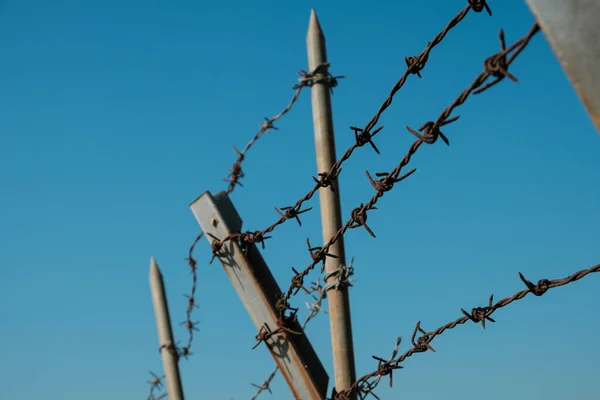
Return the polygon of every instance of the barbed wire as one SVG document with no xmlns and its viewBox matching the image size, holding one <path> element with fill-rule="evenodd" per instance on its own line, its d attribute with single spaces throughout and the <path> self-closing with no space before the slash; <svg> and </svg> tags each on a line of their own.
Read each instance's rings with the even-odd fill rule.
<svg viewBox="0 0 600 400">
<path fill-rule="evenodd" d="M 402 159 L 390 172 L 376 173 L 374 179 L 367 170 L 365 174 L 376 192 L 367 203 L 362 203 L 351 211 L 350 220 L 323 246 L 312 246 L 307 238 L 307 245 L 312 261 L 302 272 L 296 272 L 289 287 L 279 299 L 276 305 L 279 315 L 278 322 L 286 322 L 286 311 L 293 310 L 288 301 L 301 290 L 310 295 L 314 301 L 311 305 L 306 301 L 309 312 L 303 324 L 303 328 L 322 311 L 321 304 L 326 297 L 327 291 L 345 285 L 351 286 L 349 278 L 352 274 L 352 266 L 332 272 L 338 275 L 338 280 L 323 286 L 320 279 L 312 283 L 309 290 L 304 285 L 305 278 L 319 263 L 323 274 L 327 257 L 337 258 L 335 254 L 329 254 L 330 247 L 350 229 L 362 227 L 374 238 L 374 233 L 367 224 L 367 212 L 376 209 L 375 205 L 384 194 L 415 172 L 415 168 L 401 175 L 402 169 L 410 163 L 412 157 L 423 144 L 434 144 L 440 139 L 449 146 L 449 140 L 440 128 L 458 120 L 460 116 L 451 117 L 454 110 L 465 102 L 469 96 L 479 94 L 507 78 L 517 83 L 517 79 L 507 69 L 540 29 L 535 22 L 528 33 L 506 48 L 503 29 L 499 34 L 501 50 L 484 61 L 484 69 L 434 121 L 427 121 L 417 130 L 406 125 L 407 130 L 416 138 Z M 231 234 L 221 240 L 211 236 L 213 260 L 227 240 L 238 240 L 242 248 L 259 243 L 264 247 L 264 242 L 278 226 L 293 218 L 301 225 L 299 215 L 313 208 L 301 208 L 320 188 L 329 188 L 334 191 L 342 164 L 350 158 L 356 149 L 368 143 L 378 155 L 380 153 L 372 139 L 384 128 L 376 126 L 385 110 L 390 106 L 395 95 L 404 84 L 409 75 L 416 75 L 420 78 L 432 49 L 442 41 L 450 30 L 463 20 L 470 10 L 477 12 L 485 10 L 491 15 L 491 11 L 485 0 L 468 0 L 468 5 L 455 16 L 428 44 L 424 51 L 417 56 L 405 58 L 407 69 L 373 117 L 363 128 L 350 127 L 355 136 L 355 142 L 336 162 L 329 171 L 319 173 L 313 188 L 292 206 L 275 208 L 280 218 L 264 230 Z M 388 374 L 392 385 L 392 372 L 403 367 L 400 363 L 415 353 L 434 351 L 430 344 L 433 339 L 447 330 L 470 321 L 481 324 L 485 328 L 486 321 L 495 322 L 491 316 L 496 310 L 523 298 L 530 292 L 537 296 L 543 295 L 547 290 L 574 282 L 594 272 L 600 272 L 600 264 L 565 278 L 553 280 L 542 279 L 535 285 L 518 273 L 527 288 L 494 304 L 492 294 L 486 307 L 473 308 L 470 313 L 461 309 L 464 316 L 431 332 L 426 331 L 417 323 L 411 339 L 413 347 L 398 357 L 401 338 L 397 339 L 391 357 L 387 359 L 372 356 L 379 363 L 376 370 L 358 379 L 349 391 L 333 392 L 331 400 L 348 400 L 353 390 L 363 399 L 370 395 L 379 400 L 373 391 Z M 329 64 L 322 64 L 310 72 L 300 71 L 299 83 L 293 87 L 294 93 L 288 105 L 278 114 L 271 118 L 266 118 L 260 129 L 241 151 L 234 147 L 238 156 L 230 171 L 226 193 L 231 194 L 243 176 L 242 164 L 249 149 L 270 129 L 278 129 L 272 124 L 289 112 L 298 99 L 303 88 L 318 83 L 325 83 L 332 89 L 343 76 L 333 77 L 328 71 Z M 192 282 L 186 313 L 186 320 L 182 323 L 190 333 L 186 345 L 177 349 L 179 356 L 189 357 L 197 322 L 192 322 L 192 310 L 196 308 L 195 299 L 197 277 L 196 260 L 193 256 L 194 247 L 204 234 L 200 233 L 191 245 L 187 259 L 191 270 Z M 167 397 L 166 393 L 154 397 L 162 386 L 163 377 L 153 375 L 148 400 L 157 400 Z M 251 384 L 258 389 L 251 400 L 256 400 L 259 395 L 266 391 L 271 392 L 270 385 L 279 367 L 275 368 L 261 385 Z M 263 340 L 257 335 L 258 343 Z M 324 277 L 325 283 L 329 275 Z"/>
<path fill-rule="evenodd" d="M 355 141 L 337 161 L 328 172 L 318 173 L 318 178 L 313 176 L 315 183 L 312 189 L 303 196 L 292 206 L 288 206 L 275 209 L 280 218 L 263 230 L 245 233 L 243 237 L 237 236 L 231 236 L 220 241 L 238 239 L 247 240 L 253 243 L 261 243 L 264 247 L 264 241 L 269 238 L 268 234 L 288 220 L 294 219 L 301 225 L 299 215 L 311 210 L 313 207 L 302 209 L 303 204 L 312 198 L 317 191 L 322 188 L 329 188 L 333 191 L 343 163 L 349 159 L 357 148 L 369 144 L 377 154 L 381 153 L 372 140 L 384 127 L 373 129 L 386 109 L 391 105 L 394 96 L 402 87 L 410 75 L 416 75 L 420 78 L 421 72 L 424 68 L 434 47 L 441 43 L 449 31 L 465 18 L 469 11 L 480 12 L 485 9 L 491 17 L 491 11 L 485 0 L 468 0 L 468 5 L 455 15 L 448 23 L 427 45 L 423 52 L 417 56 L 405 57 L 407 68 L 402 76 L 395 84 L 385 101 L 381 105 L 373 118 L 363 128 L 349 127 L 354 133 Z M 315 70 L 312 74 L 322 79 L 326 76 L 331 76 L 327 71 L 327 65 L 319 71 Z"/>
<path fill-rule="evenodd" d="M 429 120 L 419 128 L 420 133 L 407 126 L 407 130 L 417 137 L 416 141 L 410 146 L 407 153 L 392 171 L 374 174 L 380 179 L 374 180 L 367 170 L 366 175 L 376 192 L 366 204 L 362 203 L 351 212 L 351 217 L 341 229 L 326 243 L 322 246 L 313 247 L 307 238 L 308 248 L 312 261 L 302 272 L 295 272 L 289 288 L 278 300 L 276 306 L 279 313 L 279 322 L 284 325 L 286 320 L 294 317 L 285 315 L 286 311 L 293 310 L 290 306 L 289 301 L 303 286 L 304 279 L 317 264 L 322 264 L 320 272 L 324 271 L 327 257 L 337 257 L 327 251 L 349 229 L 364 227 L 372 237 L 376 237 L 367 224 L 367 212 L 376 209 L 375 205 L 384 194 L 392 189 L 395 185 L 414 173 L 416 168 L 400 176 L 401 169 L 408 164 L 413 156 L 423 143 L 434 144 L 440 136 L 445 143 L 449 144 L 448 140 L 439 128 L 457 120 L 459 116 L 449 118 L 455 108 L 464 103 L 471 94 L 478 94 L 492 87 L 506 77 L 516 81 L 515 77 L 508 72 L 508 67 L 526 46 L 534 35 L 539 31 L 539 25 L 535 22 L 533 26 L 525 36 L 506 48 L 503 31 L 500 30 L 501 51 L 487 58 L 484 63 L 484 70 L 440 115 L 435 122 Z M 266 238 L 263 232 L 247 233 L 230 235 L 222 240 L 213 237 L 213 256 L 216 256 L 226 240 L 237 239 L 242 243 L 263 243 Z M 332 179 L 326 177 L 328 184 L 332 183 Z M 490 83 L 485 82 L 490 78 L 495 78 Z M 340 172 L 336 169 L 335 176 Z M 508 53 L 512 54 L 507 58 Z"/>
<path fill-rule="evenodd" d="M 313 177 L 316 184 L 313 188 L 293 206 L 281 208 L 280 219 L 263 231 L 248 232 L 231 235 L 222 239 L 214 238 L 211 246 L 213 250 L 213 257 L 217 255 L 225 241 L 235 239 L 240 241 L 241 246 L 260 243 L 264 246 L 264 241 L 270 237 L 266 235 L 288 219 L 294 218 L 300 223 L 298 215 L 310 209 L 301 209 L 303 203 L 309 199 L 321 188 L 328 188 L 335 190 L 333 186 L 340 172 L 342 163 L 350 158 L 355 149 L 369 143 L 375 151 L 379 152 L 372 139 L 384 127 L 379 127 L 371 132 L 382 114 L 391 104 L 393 97 L 403 85 L 409 75 L 414 74 L 419 76 L 433 48 L 443 40 L 447 33 L 461 21 L 462 21 L 469 11 L 473 10 L 477 12 L 487 8 L 481 5 L 485 3 L 470 1 L 468 5 L 457 14 L 428 44 L 424 51 L 418 57 L 405 57 L 407 69 L 374 116 L 363 129 L 350 127 L 354 130 L 356 141 L 332 167 L 328 173 L 319 173 L 319 179 Z M 289 301 L 293 295 L 297 294 L 302 287 L 305 276 L 318 264 L 322 263 L 321 273 L 325 268 L 326 257 L 337 257 L 327 251 L 348 229 L 363 226 L 373 237 L 375 236 L 366 223 L 367 211 L 375 209 L 374 205 L 380 197 L 397 183 L 414 173 L 415 168 L 401 177 L 393 174 L 380 173 L 375 175 L 382 178 L 377 181 L 373 180 L 367 171 L 367 176 L 377 192 L 365 207 L 363 204 L 353 210 L 349 221 L 323 246 L 312 247 L 308 238 L 307 243 L 312 260 L 311 264 L 299 273 L 294 270 L 295 275 L 292 279 L 290 287 L 278 300 L 276 306 L 279 313 L 278 320 L 281 329 L 285 329 L 286 321 L 294 320 L 294 315 L 286 315 L 286 311 L 294 312 L 290 306 Z M 419 137 L 417 146 L 413 144 L 409 150 L 408 160 L 425 140 Z M 432 139 L 427 139 L 428 143 L 433 143 Z M 444 121 L 444 125 L 453 121 Z"/>
<path fill-rule="evenodd" d="M 241 244 L 262 244 L 264 249 L 264 241 L 268 238 L 267 234 L 286 221 L 293 218 L 301 225 L 299 215 L 308 211 L 313 207 L 302 210 L 302 204 L 312 198 L 315 193 L 322 187 L 329 187 L 333 190 L 333 184 L 340 172 L 342 164 L 352 156 L 354 150 L 368 143 L 379 155 L 379 150 L 373 142 L 374 136 L 381 131 L 383 127 L 372 130 L 385 110 L 391 105 L 393 97 L 405 83 L 409 75 L 413 74 L 421 78 L 421 72 L 424 68 L 431 52 L 446 36 L 449 31 L 465 18 L 469 11 L 481 12 L 485 9 L 491 17 L 491 11 L 484 0 L 468 0 L 468 5 L 453 17 L 450 21 L 428 44 L 421 54 L 415 57 L 405 57 L 407 68 L 402 76 L 393 87 L 389 95 L 372 118 L 363 129 L 352 127 L 355 137 L 355 142 L 333 166 L 329 172 L 319 174 L 319 179 L 313 177 L 315 185 L 305 196 L 298 200 L 294 206 L 275 208 L 280 217 L 277 221 L 262 231 L 248 232 L 230 235 L 222 240 L 213 237 L 212 249 L 213 253 L 213 260 L 225 241 L 235 239 L 240 240 Z M 267 119 L 260 129 L 241 152 L 234 148 L 238 154 L 238 158 L 230 170 L 230 174 L 226 180 L 230 183 L 226 193 L 231 193 L 244 175 L 241 166 L 246 153 L 259 138 L 269 129 L 273 128 L 273 122 L 289 111 L 298 98 L 303 87 L 308 86 L 301 80 L 329 77 L 330 88 L 338 83 L 327 71 L 329 64 L 319 66 L 308 76 L 304 70 L 299 72 L 301 83 L 294 87 L 295 92 L 289 104 L 282 112 L 271 119 Z M 270 391 L 269 385 L 276 373 L 277 367 L 261 385 L 252 384 L 258 389 L 252 400 L 266 390 Z M 307 240 L 308 246 L 314 261 L 319 261 L 314 258 L 320 253 L 331 256 L 321 248 L 312 248 Z M 290 308 L 286 299 L 283 304 L 278 304 L 281 320 L 285 310 Z M 362 225 L 374 236 L 366 224 L 366 213 L 362 212 L 365 218 Z M 295 279 L 303 280 L 305 274 L 296 274 Z M 311 312 L 305 324 L 316 315 Z M 320 305 L 320 301 L 315 300 L 312 306 Z M 298 292 L 299 288 L 297 284 L 293 286 Z M 290 298 L 289 289 L 285 297 Z M 317 83 L 316 79 L 310 84 Z M 190 248 L 190 259 L 192 253 Z"/>
<path fill-rule="evenodd" d="M 357 379 L 350 390 L 332 394 L 331 400 L 348 400 L 351 392 L 355 390 L 361 399 L 365 399 L 370 395 L 379 400 L 373 391 L 379 384 L 384 377 L 389 376 L 390 388 L 393 383 L 393 370 L 404 368 L 400 364 L 413 355 L 435 350 L 431 345 L 432 341 L 447 330 L 452 329 L 469 321 L 481 324 L 485 330 L 486 321 L 495 322 L 491 316 L 497 310 L 524 298 L 530 293 L 538 297 L 543 295 L 550 289 L 566 285 L 579 280 L 592 273 L 600 272 L 600 263 L 587 269 L 581 270 L 567 277 L 553 280 L 541 279 L 535 284 L 528 280 L 519 271 L 519 279 L 525 284 L 526 288 L 493 304 L 493 293 L 489 299 L 487 306 L 473 308 L 470 313 L 461 308 L 463 316 L 440 327 L 433 331 L 427 332 L 421 326 L 421 321 L 417 322 L 411 338 L 413 347 L 398 357 L 398 348 L 402 339 L 398 337 L 390 358 L 386 359 L 375 356 L 371 357 L 378 362 L 377 369 Z"/>
<path fill-rule="evenodd" d="M 187 260 L 192 278 L 192 283 L 189 295 L 184 295 L 188 300 L 186 311 L 186 319 L 180 325 L 184 325 L 188 333 L 187 345 L 177 349 L 180 356 L 186 358 L 192 354 L 191 349 L 194 337 L 194 333 L 197 329 L 198 321 L 193 321 L 192 316 L 193 310 L 197 308 L 195 296 L 197 285 L 197 260 L 193 257 L 193 253 L 198 242 L 203 236 L 203 232 L 200 232 L 194 240 L 189 248 Z"/>
<path fill-rule="evenodd" d="M 308 248 L 312 261 L 304 270 L 293 277 L 289 289 L 278 299 L 277 308 L 282 316 L 290 308 L 289 299 L 298 292 L 302 285 L 304 279 L 317 264 L 321 263 L 321 273 L 325 268 L 326 257 L 337 257 L 328 252 L 330 247 L 349 229 L 364 227 L 372 237 L 376 237 L 367 224 L 367 212 L 376 209 L 375 204 L 398 183 L 414 173 L 415 168 L 400 176 L 403 167 L 407 165 L 423 143 L 434 144 L 440 137 L 446 144 L 450 144 L 445 135 L 440 131 L 440 127 L 444 126 L 457 120 L 459 116 L 449 118 L 454 109 L 464 103 L 471 93 L 478 94 L 488 89 L 508 76 L 513 76 L 508 73 L 508 67 L 527 45 L 540 28 L 536 22 L 525 36 L 506 48 L 504 40 L 504 32 L 500 30 L 501 51 L 487 58 L 484 63 L 484 71 L 441 113 L 435 122 L 429 120 L 419 128 L 420 134 L 411 128 L 407 126 L 407 130 L 417 137 L 402 160 L 389 172 L 374 174 L 380 179 L 374 180 L 367 170 L 366 175 L 376 192 L 366 204 L 362 203 L 352 210 L 350 218 L 342 228 L 323 246 L 312 247 L 307 239 Z M 486 83 L 493 76 L 493 81 Z M 511 57 L 506 56 L 512 52 Z"/>
<path fill-rule="evenodd" d="M 165 378 L 164 374 L 160 377 L 150 371 L 149 372 L 152 377 L 151 381 L 146 381 L 150 386 L 149 394 L 146 400 L 161 400 L 167 397 L 169 395 L 165 392 L 161 392 L 164 390 L 163 386 L 163 382 Z M 159 395 L 157 397 L 156 394 L 158 391 Z"/>
<path fill-rule="evenodd" d="M 322 303 L 326 298 L 328 291 L 332 289 L 338 290 L 344 287 L 351 287 L 354 280 L 349 278 L 354 275 L 353 258 L 348 266 L 340 265 L 338 269 L 324 274 L 323 277 L 316 281 L 311 283 L 310 289 L 303 288 L 306 293 L 312 297 L 313 301 L 310 305 L 306 300 L 305 304 L 309 311 L 309 313 L 302 324 L 302 329 L 305 330 L 309 322 L 313 319 L 321 312 L 328 314 L 326 310 L 322 308 Z M 267 391 L 272 394 L 270 385 L 280 367 L 276 366 L 267 377 L 260 385 L 253 383 L 251 385 L 258 389 L 249 400 L 256 400 L 263 392 Z M 326 283 L 332 275 L 336 277 L 333 281 Z"/>
<path fill-rule="evenodd" d="M 298 71 L 299 79 L 299 83 L 293 86 L 294 93 L 288 105 L 278 114 L 270 118 L 265 118 L 265 122 L 261 124 L 258 131 L 240 152 L 235 146 L 233 148 L 238 156 L 235 162 L 229 170 L 229 176 L 223 180 L 229 183 L 226 192 L 228 194 L 232 193 L 237 185 L 244 186 L 238 181 L 245 176 L 242 167 L 242 163 L 245 159 L 246 154 L 257 141 L 261 137 L 270 130 L 279 130 L 273 124 L 290 111 L 298 99 L 302 91 L 306 87 L 310 87 L 314 84 L 323 82 L 327 84 L 332 92 L 334 87 L 338 86 L 338 79 L 344 78 L 344 76 L 333 76 L 329 73 L 322 77 L 321 73 L 329 67 L 329 63 L 319 64 L 313 71 L 309 72 L 302 70 Z"/>
<path fill-rule="evenodd" d="M 256 400 L 260 395 L 262 393 L 267 390 L 271 395 L 272 393 L 270 386 L 270 385 L 276 374 L 279 369 L 279 367 L 275 367 L 269 375 L 266 380 L 265 380 L 259 385 L 252 383 L 250 384 L 253 386 L 257 388 L 257 390 L 250 400 Z"/>
</svg>

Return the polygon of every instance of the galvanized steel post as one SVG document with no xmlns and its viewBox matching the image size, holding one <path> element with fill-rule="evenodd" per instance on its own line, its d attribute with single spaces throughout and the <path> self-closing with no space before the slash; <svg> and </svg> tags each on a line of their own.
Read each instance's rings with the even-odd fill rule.
<svg viewBox="0 0 600 400">
<path fill-rule="evenodd" d="M 166 380 L 168 396 L 170 400 L 183 400 L 184 398 L 178 364 L 178 355 L 173 338 L 171 322 L 168 309 L 168 303 L 166 297 L 162 275 L 153 256 L 150 262 L 150 272 L 149 276 L 152 296 L 155 313 L 160 345 L 160 351 L 162 356 L 165 376 Z"/>
<path fill-rule="evenodd" d="M 332 290 L 327 294 L 329 309 L 336 391 L 349 390 L 356 378 L 348 288 L 340 286 L 339 290 Z M 311 88 L 312 108 L 318 173 L 329 172 L 336 161 L 336 156 L 330 94 L 330 88 L 328 84 L 328 67 L 321 67 Z M 323 239 L 326 243 L 342 226 L 340 199 L 340 185 L 336 178 L 334 182 L 334 191 L 324 187 L 319 190 L 320 199 Z M 308 68 L 310 72 L 327 63 L 325 38 L 315 11 L 311 10 L 310 20 L 307 34 Z M 330 252 L 339 258 L 327 258 L 326 266 L 327 272 L 336 271 L 342 265 L 346 263 L 343 237 L 341 236 L 330 248 Z M 332 276 L 329 281 L 335 280 L 336 276 Z M 357 397 L 353 393 L 352 400 Z"/>
</svg>

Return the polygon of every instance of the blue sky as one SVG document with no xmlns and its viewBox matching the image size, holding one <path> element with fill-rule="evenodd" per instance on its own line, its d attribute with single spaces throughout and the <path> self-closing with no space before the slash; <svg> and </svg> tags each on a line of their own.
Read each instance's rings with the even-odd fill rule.
<svg viewBox="0 0 600 400">
<path fill-rule="evenodd" d="M 347 75 L 335 92 L 333 103 L 338 155 L 353 143 L 350 126 L 365 126 L 405 68 L 404 56 L 417 55 L 466 1 L 384 2 L 368 7 L 362 2 L 246 2 L 26 1 L 0 1 L 0 226 L 1 399 L 146 399 L 148 370 L 162 370 L 148 281 L 149 256 L 155 256 L 165 276 L 174 325 L 183 320 L 190 279 L 184 256 L 199 228 L 187 204 L 203 191 L 225 189 L 224 177 L 235 158 L 232 146 L 243 147 L 266 116 L 275 115 L 289 100 L 299 69 L 306 69 L 305 35 L 311 7 L 315 7 L 326 35 L 332 73 Z M 599 262 L 600 138 L 542 35 L 538 36 L 510 68 L 520 83 L 505 82 L 459 107 L 460 120 L 445 130 L 452 144 L 425 146 L 411 161 L 418 172 L 386 195 L 368 218 L 377 240 L 362 230 L 350 230 L 346 240 L 347 258 L 355 257 L 355 285 L 350 294 L 358 375 L 377 367 L 371 355 L 389 357 L 397 335 L 405 338 L 400 350 L 406 351 L 416 321 L 429 331 L 460 316 L 460 309 L 484 305 L 491 292 L 499 299 L 520 290 L 519 271 L 532 280 L 562 277 Z M 383 398 L 531 399 L 597 398 L 600 344 L 588 337 L 598 330 L 598 276 L 592 277 L 500 310 L 486 331 L 470 323 L 435 339 L 437 353 L 415 354 L 394 377 L 394 389 L 384 382 L 377 393 Z M 494 15 L 470 13 L 432 53 L 421 80 L 412 75 L 380 122 L 386 127 L 376 139 L 381 155 L 362 147 L 345 165 L 341 177 L 343 216 L 374 193 L 363 173 L 391 170 L 414 139 L 405 129 L 433 119 L 482 71 L 483 59 L 499 50 L 498 29 L 503 28 L 510 43 L 530 29 L 533 19 L 523 1 L 489 1 Z M 211 254 L 205 240 L 197 248 L 199 279 L 197 319 L 200 323 L 192 358 L 181 362 L 185 393 L 189 399 L 248 399 L 274 365 L 264 347 L 251 351 L 256 331 L 219 264 L 207 265 Z M 304 92 L 294 109 L 246 157 L 244 186 L 231 195 L 247 229 L 263 229 L 277 217 L 272 208 L 290 205 L 311 187 L 316 168 L 309 91 Z M 263 255 L 282 286 L 288 286 L 292 267 L 301 268 L 310 262 L 305 246 L 306 236 L 315 244 L 321 237 L 317 198 L 301 227 L 289 222 L 276 230 Z M 334 382 L 327 316 L 319 315 L 306 331 Z M 291 399 L 290 393 L 279 375 L 264 398 Z M 185 330 L 175 327 L 177 339 L 185 340 Z"/>
</svg>

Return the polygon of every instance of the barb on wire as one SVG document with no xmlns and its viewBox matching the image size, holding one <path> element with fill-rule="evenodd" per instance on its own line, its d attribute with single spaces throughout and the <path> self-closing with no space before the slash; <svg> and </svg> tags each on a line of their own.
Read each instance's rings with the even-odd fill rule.
<svg viewBox="0 0 600 400">
<path fill-rule="evenodd" d="M 412 347 L 401 355 L 397 356 L 399 340 L 398 339 L 391 358 L 387 360 L 372 356 L 378 361 L 377 369 L 359 378 L 353 385 L 351 390 L 355 390 L 362 400 L 369 395 L 379 399 L 373 392 L 384 376 L 390 375 L 390 387 L 392 383 L 391 376 L 393 370 L 403 368 L 401 363 L 414 354 L 430 351 L 435 351 L 431 345 L 432 341 L 447 330 L 455 328 L 468 322 L 481 323 L 485 329 L 484 321 L 494 321 L 490 316 L 497 310 L 524 298 L 530 293 L 540 297 L 550 289 L 560 287 L 577 281 L 590 274 L 600 272 L 600 263 L 587 269 L 581 270 L 565 278 L 552 280 L 542 279 L 535 284 L 529 281 L 519 272 L 519 276 L 526 288 L 493 304 L 493 294 L 490 298 L 487 306 L 473 308 L 470 313 L 461 308 L 462 316 L 432 331 L 425 331 L 421 326 L 421 321 L 416 324 L 412 337 Z M 348 399 L 349 391 L 337 393 L 332 399 L 337 400 Z"/>
<path fill-rule="evenodd" d="M 311 72 L 300 70 L 298 73 L 300 76 L 298 84 L 294 85 L 293 89 L 300 89 L 304 87 L 311 87 L 315 84 L 319 83 L 323 83 L 327 85 L 330 89 L 331 94 L 333 94 L 333 88 L 338 87 L 338 80 L 347 77 L 343 75 L 337 76 L 333 76 L 328 70 L 330 64 L 329 62 L 320 64 Z"/>
<path fill-rule="evenodd" d="M 309 322 L 322 312 L 328 314 L 326 310 L 322 308 L 322 302 L 326 297 L 328 291 L 332 289 L 337 290 L 344 287 L 352 286 L 351 283 L 355 281 L 349 278 L 353 275 L 353 264 L 354 258 L 353 258 L 348 266 L 340 265 L 338 269 L 327 273 L 320 279 L 312 283 L 309 289 L 303 287 L 304 291 L 314 300 L 312 304 L 305 302 L 309 312 L 302 325 L 304 331 Z M 275 367 L 268 377 L 260 384 L 251 383 L 257 390 L 250 400 L 256 400 L 260 394 L 266 391 L 272 394 L 270 385 L 276 374 L 279 368 Z M 330 280 L 333 276 L 336 279 Z"/>
<path fill-rule="evenodd" d="M 329 66 L 329 62 L 317 66 L 314 70 L 309 72 L 302 70 L 297 73 L 300 74 L 299 83 L 293 86 L 294 93 L 290 101 L 282 111 L 276 115 L 270 118 L 264 118 L 265 122 L 261 124 L 259 130 L 247 144 L 242 151 L 238 150 L 235 146 L 233 147 L 238 156 L 232 167 L 230 168 L 228 177 L 223 180 L 229 183 L 226 192 L 229 194 L 233 192 L 237 185 L 242 186 L 240 179 L 244 177 L 244 173 L 242 169 L 242 165 L 247 153 L 250 149 L 257 141 L 262 136 L 270 130 L 279 130 L 273 124 L 290 111 L 298 99 L 301 93 L 303 88 L 313 86 L 314 84 L 321 83 L 327 84 L 333 94 L 333 88 L 338 86 L 338 80 L 345 76 L 333 76 L 329 73 L 323 74 Z"/>
<path fill-rule="evenodd" d="M 193 309 L 198 308 L 195 297 L 197 285 L 197 260 L 192 256 L 196 245 L 203 236 L 203 232 L 200 232 L 194 240 L 189 248 L 187 260 L 192 278 L 192 283 L 190 293 L 184 296 L 187 298 L 186 319 L 181 324 L 185 327 L 188 332 L 188 337 L 186 345 L 178 349 L 179 354 L 183 357 L 187 359 L 188 356 L 192 355 L 191 349 L 194 338 L 194 332 L 198 331 L 197 326 L 198 322 L 193 322 L 192 317 Z"/>
<path fill-rule="evenodd" d="M 366 225 L 367 211 L 373 210 L 378 201 L 384 194 L 392 189 L 395 184 L 414 173 L 414 169 L 400 177 L 402 168 L 406 166 L 423 143 L 434 144 L 439 136 L 444 139 L 439 127 L 455 120 L 459 117 L 450 117 L 455 108 L 463 104 L 472 93 L 483 86 L 490 77 L 498 78 L 490 67 L 493 63 L 485 62 L 485 71 L 478 75 L 472 83 L 445 109 L 441 113 L 436 120 L 425 123 L 421 128 L 422 134 L 416 134 L 417 138 L 412 144 L 403 158 L 390 172 L 375 174 L 381 178 L 377 181 L 373 180 L 367 172 L 367 174 L 376 192 L 367 203 L 361 205 L 352 211 L 350 219 L 346 223 L 330 240 L 321 247 L 309 249 L 312 261 L 305 269 L 294 276 L 289 289 L 283 294 L 278 303 L 278 311 L 282 314 L 289 307 L 289 299 L 298 292 L 293 289 L 301 285 L 304 279 L 316 265 L 324 261 L 327 256 L 335 256 L 328 253 L 330 247 L 349 229 L 363 226 L 374 237 L 372 230 Z M 506 70 L 520 52 L 525 48 L 532 38 L 540 29 L 536 22 L 524 37 L 516 41 L 510 46 L 487 59 L 504 59 L 508 54 L 512 53 L 506 60 L 503 68 Z M 410 133 L 414 133 L 411 128 L 407 127 Z"/>
<path fill-rule="evenodd" d="M 460 23 L 470 11 L 479 12 L 485 9 L 491 15 L 485 0 L 469 0 L 467 5 L 451 19 L 445 27 L 429 42 L 424 50 L 418 56 L 406 57 L 407 68 L 404 73 L 392 88 L 388 96 L 368 123 L 363 128 L 351 127 L 355 136 L 355 143 L 347 149 L 345 153 L 337 160 L 328 172 L 322 172 L 318 174 L 319 178 L 313 177 L 315 184 L 312 189 L 303 196 L 292 206 L 281 208 L 294 211 L 284 214 L 278 211 L 279 219 L 262 231 L 255 231 L 253 235 L 265 236 L 273 231 L 280 225 L 293 218 L 299 221 L 297 217 L 306 201 L 310 200 L 319 189 L 328 187 L 333 191 L 338 176 L 341 171 L 342 164 L 350 158 L 356 149 L 368 144 L 379 154 L 379 150 L 372 140 L 382 130 L 383 126 L 375 128 L 381 116 L 390 106 L 395 95 L 402 87 L 410 74 L 421 76 L 420 73 L 424 68 L 434 47 L 441 43 L 451 29 Z M 366 212 L 373 209 L 374 203 L 369 206 L 365 206 L 356 211 L 355 217 L 352 228 L 363 226 L 373 236 L 375 235 L 366 224 Z M 414 170 L 402 177 L 394 176 L 385 176 L 377 182 L 390 190 L 393 184 L 410 175 Z M 301 283 L 306 275 L 317 263 L 295 277 L 296 283 Z M 336 234 L 328 246 L 332 244 L 350 227 L 344 227 L 343 232 Z M 287 302 L 283 298 L 280 304 L 280 313 L 288 306 Z M 320 251 L 315 254 L 319 259 L 324 257 L 327 251 Z M 313 71 L 314 76 L 320 71 L 323 77 L 323 70 L 319 71 L 320 66 Z M 329 74 L 326 78 L 330 80 Z M 304 70 L 299 73 L 304 74 Z M 318 82 L 310 81 L 314 84 Z M 306 209 L 301 212 L 310 210 Z"/>
<path fill-rule="evenodd" d="M 255 384 L 256 383 L 251 383 L 251 385 L 257 388 L 257 390 L 250 400 L 256 400 L 262 392 L 267 391 L 271 394 L 273 394 L 271 390 L 270 385 L 276 374 L 279 369 L 278 366 L 277 368 L 276 366 L 264 382 L 259 385 Z"/>
<path fill-rule="evenodd" d="M 151 381 L 146 381 L 150 386 L 149 394 L 147 400 L 160 400 L 166 398 L 168 394 L 166 392 L 160 393 L 164 390 L 163 385 L 163 381 L 165 377 L 164 375 L 160 376 L 160 377 L 150 371 L 149 372 L 152 377 Z"/>
<path fill-rule="evenodd" d="M 353 282 L 356 280 L 349 278 L 354 275 L 354 270 L 353 266 L 354 258 L 352 258 L 349 265 L 341 265 L 335 270 L 330 271 L 325 274 L 323 278 L 326 283 L 325 287 L 323 289 L 323 293 L 327 293 L 328 290 L 333 289 L 338 290 L 347 287 L 351 287 Z M 335 279 L 331 280 L 329 279 L 335 276 Z"/>
</svg>

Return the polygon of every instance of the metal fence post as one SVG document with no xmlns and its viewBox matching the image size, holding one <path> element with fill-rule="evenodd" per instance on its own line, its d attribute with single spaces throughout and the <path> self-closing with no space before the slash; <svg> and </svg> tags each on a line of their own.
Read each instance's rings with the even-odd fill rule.
<svg viewBox="0 0 600 400">
<path fill-rule="evenodd" d="M 336 161 L 336 156 L 331 107 L 330 88 L 328 84 L 328 74 L 325 38 L 315 11 L 311 10 L 310 19 L 307 36 L 308 68 L 311 72 L 321 65 L 311 89 L 312 108 L 316 150 L 317 168 L 319 173 L 328 172 Z M 349 390 L 356 379 L 348 288 L 342 287 L 338 290 L 332 290 L 327 294 L 329 310 L 335 378 L 336 391 Z M 339 183 L 336 178 L 333 191 L 329 188 L 323 188 L 319 189 L 320 199 L 323 239 L 326 243 L 342 226 Z M 331 253 L 338 257 L 334 259 L 328 259 L 326 265 L 327 272 L 339 270 L 340 266 L 346 263 L 343 237 L 341 236 L 330 248 Z M 335 275 L 327 280 L 336 280 Z M 352 400 L 356 397 L 353 393 Z"/>
<path fill-rule="evenodd" d="M 155 257 L 151 257 L 150 266 L 150 272 L 149 276 L 152 296 L 155 313 L 160 346 L 160 351 L 162 356 L 169 400 L 183 400 L 184 398 L 178 364 L 179 356 L 173 338 L 172 329 L 162 275 L 154 258 Z"/>
<path fill-rule="evenodd" d="M 216 243 L 219 248 L 214 254 L 221 263 L 234 288 L 258 331 L 256 338 L 259 345 L 262 341 L 274 359 L 296 400 L 325 400 L 329 378 L 308 338 L 297 320 L 289 321 L 286 330 L 277 329 L 282 325 L 277 311 L 276 304 L 282 293 L 280 288 L 255 244 L 246 244 L 242 247 L 238 240 L 219 241 L 231 235 L 240 233 L 242 228 L 242 220 L 226 191 L 216 193 L 214 197 L 207 191 L 194 200 L 190 207 L 212 249 Z"/>
</svg>

